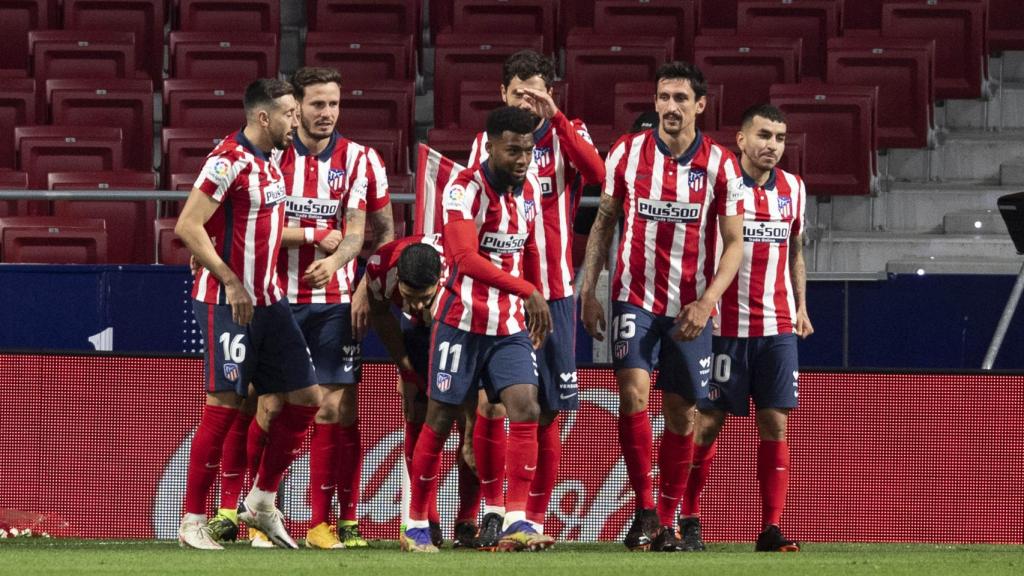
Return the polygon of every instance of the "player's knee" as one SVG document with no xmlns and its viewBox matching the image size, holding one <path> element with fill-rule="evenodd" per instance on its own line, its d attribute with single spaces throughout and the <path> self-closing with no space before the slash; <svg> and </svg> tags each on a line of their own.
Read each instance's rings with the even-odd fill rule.
<svg viewBox="0 0 1024 576">
<path fill-rule="evenodd" d="M 695 441 L 701 444 L 707 444 L 716 439 L 725 423 L 726 417 L 726 412 L 715 410 L 710 411 L 699 411 L 696 418 L 695 427 Z"/>
<path fill-rule="evenodd" d="M 756 419 L 760 438 L 764 440 L 781 441 L 786 439 L 786 434 L 788 419 L 788 410 L 778 409 L 764 409 L 756 411 Z"/>
<path fill-rule="evenodd" d="M 504 405 L 499 403 L 497 404 L 493 404 L 489 402 L 478 403 L 478 412 L 487 419 L 498 419 L 506 417 L 507 413 Z"/>
</svg>

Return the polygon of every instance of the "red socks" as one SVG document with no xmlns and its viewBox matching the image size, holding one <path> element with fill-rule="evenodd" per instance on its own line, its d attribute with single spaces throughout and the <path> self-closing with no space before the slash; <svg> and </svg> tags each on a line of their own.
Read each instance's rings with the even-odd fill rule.
<svg viewBox="0 0 1024 576">
<path fill-rule="evenodd" d="M 659 450 L 659 493 L 657 510 L 662 526 L 674 526 L 676 510 L 686 484 L 693 452 L 693 433 L 681 436 L 665 428 Z"/>
<path fill-rule="evenodd" d="M 458 427 L 460 438 L 457 459 L 459 501 L 454 523 L 467 522 L 476 523 L 480 506 L 480 485 L 476 474 L 466 463 L 462 456 L 462 450 L 465 440 L 465 431 L 460 418 Z M 437 512 L 436 497 L 433 502 L 433 514 Z"/>
<path fill-rule="evenodd" d="M 223 444 L 223 452 L 221 464 L 221 487 L 220 508 L 229 509 L 235 509 L 245 481 L 247 459 L 246 454 L 247 436 L 249 427 L 253 419 L 253 415 L 242 412 L 239 412 L 225 438 Z"/>
<path fill-rule="evenodd" d="M 561 447 L 560 432 L 560 427 L 557 418 L 548 425 L 538 426 L 537 436 L 538 442 L 537 468 L 532 482 L 530 486 L 526 509 L 527 519 L 538 524 L 543 524 L 547 511 L 552 491 L 556 482 L 559 467 Z"/>
<path fill-rule="evenodd" d="M 711 463 L 717 451 L 717 442 L 704 446 L 694 443 L 692 462 L 682 501 L 681 512 L 683 516 L 696 516 L 700 513 L 699 502 L 700 495 L 710 476 L 711 470 Z"/>
<path fill-rule="evenodd" d="M 209 491 L 218 473 L 224 441 L 239 411 L 228 407 L 205 405 L 200 422 L 191 444 L 185 498 L 185 513 L 206 515 L 206 502 Z"/>
<path fill-rule="evenodd" d="M 480 482 L 480 490 L 488 506 L 494 506 L 501 507 L 505 506 L 504 488 L 507 442 L 504 422 L 504 418 L 489 419 L 478 413 L 473 435 L 473 444 L 476 458 L 477 472 Z"/>
<path fill-rule="evenodd" d="M 337 486 L 337 477 L 335 465 L 338 445 L 338 424 L 315 423 L 310 450 L 310 464 L 309 497 L 311 509 L 310 527 L 314 527 L 322 523 L 330 521 L 330 513 L 331 501 Z"/>
<path fill-rule="evenodd" d="M 630 415 L 620 414 L 618 424 L 619 439 L 630 482 L 636 496 L 636 508 L 641 509 L 654 509 L 654 503 L 652 493 L 651 466 L 651 448 L 653 441 L 653 436 L 647 410 Z"/>
<path fill-rule="evenodd" d="M 360 492 L 361 466 L 361 444 L 357 419 L 350 427 L 337 426 L 337 443 L 338 447 L 335 462 L 337 478 L 337 490 L 339 506 L 339 520 L 348 521 L 355 521 L 357 517 L 357 509 Z"/>
<path fill-rule="evenodd" d="M 265 449 L 269 439 L 268 433 L 260 427 L 257 419 L 253 418 L 248 429 L 246 451 L 247 465 L 250 481 L 254 484 Z"/>
<path fill-rule="evenodd" d="M 761 440 L 758 448 L 757 461 L 757 474 L 762 501 L 762 522 L 763 526 L 780 523 L 788 489 L 790 470 L 790 457 L 788 443 L 784 441 Z"/>
<path fill-rule="evenodd" d="M 445 438 L 436 434 L 429 426 L 423 425 L 416 444 L 409 472 L 411 488 L 411 493 L 409 514 L 410 520 L 421 521 L 427 520 L 431 497 L 435 494 L 435 488 L 440 467 L 441 455 Z"/>
<path fill-rule="evenodd" d="M 506 502 L 506 507 L 509 512 L 525 511 L 531 484 L 534 478 L 537 467 L 538 448 L 537 439 L 538 426 L 536 422 L 510 422 L 508 440 L 506 467 L 506 472 L 508 483 Z"/>
<path fill-rule="evenodd" d="M 315 416 L 319 409 L 317 406 L 304 406 L 292 404 L 285 404 L 279 415 L 270 424 L 269 441 L 266 445 L 263 457 L 260 463 L 256 485 L 259 489 L 269 492 L 276 492 L 283 475 L 299 452 L 307 430 L 313 422 Z"/>
</svg>

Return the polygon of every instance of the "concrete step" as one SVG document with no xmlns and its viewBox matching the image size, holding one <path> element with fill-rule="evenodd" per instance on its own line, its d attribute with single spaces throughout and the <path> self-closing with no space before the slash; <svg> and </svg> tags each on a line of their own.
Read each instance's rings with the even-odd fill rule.
<svg viewBox="0 0 1024 576">
<path fill-rule="evenodd" d="M 1004 82 L 1024 82 L 1024 51 L 1009 51 L 1003 53 L 1000 58 L 990 58 L 990 75 L 997 81 L 1001 79 Z"/>
<path fill-rule="evenodd" d="M 886 270 L 887 263 L 894 260 L 928 258 L 959 258 L 969 261 L 981 258 L 1014 259 L 1017 255 L 1009 237 L 987 236 L 931 234 L 866 233 L 844 232 L 831 234 L 820 241 L 815 252 L 814 270 L 837 272 L 876 272 Z"/>
<path fill-rule="evenodd" d="M 1001 130 L 1024 128 L 1024 82 L 1004 82 L 1001 86 L 995 86 L 992 100 L 949 100 L 942 106 L 936 107 L 936 121 L 939 126 L 950 129 L 963 129 L 980 128 Z"/>
<path fill-rule="evenodd" d="M 948 235 L 995 235 L 1007 238 L 1008 231 L 1004 221 L 998 209 L 988 209 L 986 210 L 960 210 L 948 213 L 943 217 L 943 232 Z"/>
<path fill-rule="evenodd" d="M 1024 184 L 1024 158 L 1016 158 L 1003 163 L 1000 168 L 1000 183 L 1005 186 L 1013 186 L 1018 188 Z"/>
<path fill-rule="evenodd" d="M 1007 187 L 975 181 L 958 181 L 954 182 L 888 182 L 885 191 L 876 197 L 832 197 L 830 204 L 822 204 L 815 212 L 817 225 L 827 228 L 830 222 L 833 230 L 860 232 L 875 230 L 885 230 L 893 232 L 943 233 L 943 219 L 948 213 L 966 210 L 996 209 L 996 201 L 1001 196 L 1018 191 L 1018 187 Z M 809 201 L 808 212 L 812 208 Z"/>
<path fill-rule="evenodd" d="M 1000 177 L 1000 166 L 1007 161 L 1024 157 L 1024 130 L 1008 130 L 998 132 L 975 130 L 952 130 L 938 134 L 938 146 L 936 150 L 912 149 L 891 149 L 879 160 L 883 175 L 888 174 L 888 179 L 898 181 L 953 180 L 982 180 L 996 183 Z"/>
<path fill-rule="evenodd" d="M 929 258 L 908 258 L 889 261 L 886 266 L 886 272 L 893 274 L 976 274 L 1015 275 L 1019 273 L 1024 259 L 1020 258 L 994 258 L 976 257 L 967 259 L 951 257 L 931 257 Z"/>
</svg>

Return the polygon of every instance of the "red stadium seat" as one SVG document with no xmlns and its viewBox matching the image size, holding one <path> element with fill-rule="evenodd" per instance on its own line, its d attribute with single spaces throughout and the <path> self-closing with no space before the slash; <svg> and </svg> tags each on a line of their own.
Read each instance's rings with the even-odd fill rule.
<svg viewBox="0 0 1024 576">
<path fill-rule="evenodd" d="M 804 171 L 804 158 L 806 147 L 806 135 L 802 133 L 789 132 L 787 125 L 786 144 L 783 158 L 778 162 L 778 167 L 791 173 L 802 176 Z M 732 151 L 740 159 L 740 153 L 736 140 L 736 131 L 732 130 L 716 130 L 704 132 L 716 142 Z"/>
<path fill-rule="evenodd" d="M 339 69 L 344 85 L 364 85 L 381 80 L 416 80 L 415 45 L 413 35 L 383 34 L 368 32 L 352 32 L 341 34 L 329 32 L 312 32 L 307 35 L 305 51 L 305 65 L 329 67 Z"/>
<path fill-rule="evenodd" d="M 402 144 L 406 142 L 403 130 L 397 129 L 355 129 L 349 128 L 342 132 L 345 137 L 361 145 L 372 148 L 377 151 L 388 173 L 405 174 L 409 172 L 408 157 L 408 147 Z"/>
<path fill-rule="evenodd" d="M 452 32 L 458 34 L 478 34 L 496 36 L 511 32 L 517 34 L 539 35 L 543 36 L 543 53 L 552 54 L 555 50 L 555 17 L 556 11 L 555 0 L 518 0 L 512 3 L 505 0 L 454 0 Z"/>
<path fill-rule="evenodd" d="M 736 36 L 701 36 L 696 39 L 694 63 L 701 69 L 707 81 L 722 84 L 721 126 L 738 127 L 743 113 L 750 106 L 768 101 L 768 89 L 772 84 L 795 83 L 800 80 L 802 42 L 799 38 L 783 38 Z"/>
<path fill-rule="evenodd" d="M 644 2 L 633 0 L 594 0 L 594 31 L 601 34 L 628 36 L 654 36 L 675 38 L 675 58 L 692 62 L 693 50 L 693 40 L 696 35 L 699 4 L 698 0 L 648 0 Z"/>
<path fill-rule="evenodd" d="M 456 34 L 438 34 L 435 51 L 434 107 L 434 126 L 441 129 L 456 127 L 459 116 L 459 99 L 458 90 L 464 80 L 493 81 L 496 91 L 502 79 L 502 66 L 507 56 L 524 49 L 531 49 L 540 52 L 543 48 L 543 37 L 538 35 Z"/>
<path fill-rule="evenodd" d="M 241 79 L 251 81 L 256 78 L 276 77 L 278 70 L 278 48 L 277 35 L 272 33 L 200 32 L 171 32 L 170 39 L 171 77 L 178 78 Z"/>
<path fill-rule="evenodd" d="M 840 35 L 842 29 L 841 8 L 840 0 L 802 0 L 797 3 L 774 0 L 740 0 L 738 4 L 737 33 L 746 36 L 766 36 L 802 39 L 801 74 L 806 77 L 822 78 L 825 70 L 825 47 L 828 39 Z M 727 88 L 726 98 L 729 97 Z"/>
<path fill-rule="evenodd" d="M 54 125 L 71 126 L 108 126 L 120 128 L 124 137 L 125 150 L 124 161 L 125 167 L 136 170 L 149 171 L 153 169 L 153 93 L 151 80 L 132 80 L 111 79 L 107 80 L 47 80 L 46 85 L 47 98 L 51 105 L 51 120 Z"/>
<path fill-rule="evenodd" d="M 35 124 L 39 119 L 37 115 L 35 80 L 26 78 L 0 78 L 0 169 L 13 169 L 15 165 L 13 130 L 15 126 Z"/>
<path fill-rule="evenodd" d="M 614 84 L 622 82 L 650 82 L 652 87 L 652 102 L 655 73 L 659 66 L 673 57 L 673 39 L 666 37 L 608 36 L 586 33 L 581 31 L 567 37 L 565 59 L 566 81 L 571 88 L 569 96 L 568 110 L 572 116 L 582 118 L 593 131 L 599 126 L 612 126 L 614 122 Z"/>
<path fill-rule="evenodd" d="M 486 124 L 486 118 L 492 110 L 503 105 L 499 88 L 501 82 L 465 80 L 461 82 L 458 94 L 459 101 L 458 112 L 458 126 L 474 129 L 478 132 L 483 130 Z"/>
<path fill-rule="evenodd" d="M 196 128 L 164 128 L 162 132 L 162 144 L 163 160 L 160 168 L 167 182 L 171 174 L 191 174 L 193 183 L 205 162 L 206 158 L 218 143 L 234 130 L 225 131 L 216 129 Z"/>
<path fill-rule="evenodd" d="M 844 34 L 848 34 L 850 30 L 872 30 L 877 34 L 881 27 L 881 20 L 882 4 L 887 0 L 843 0 L 843 22 Z"/>
<path fill-rule="evenodd" d="M 276 34 L 280 32 L 280 12 L 281 4 L 279 0 L 177 0 L 178 8 L 177 30 L 199 32 L 221 32 L 227 28 L 234 32 L 264 32 Z"/>
<path fill-rule="evenodd" d="M 737 0 L 702 0 L 700 14 L 701 18 L 698 28 L 701 34 L 708 34 L 714 31 L 726 31 L 735 32 L 737 24 Z"/>
<path fill-rule="evenodd" d="M 931 140 L 933 125 L 932 113 L 934 102 L 934 42 L 929 40 L 900 39 L 876 37 L 849 37 L 830 39 L 828 46 L 827 81 L 833 84 L 875 85 L 879 87 L 878 116 L 878 139 L 880 148 L 920 148 L 928 146 Z"/>
<path fill-rule="evenodd" d="M 420 0 L 312 0 L 307 5 L 307 20 L 310 31 L 339 32 L 353 32 L 382 31 L 390 34 L 415 35 L 420 33 Z"/>
<path fill-rule="evenodd" d="M 454 18 L 452 0 L 429 0 L 429 26 L 431 39 L 433 39 L 437 34 L 451 32 L 452 23 Z"/>
<path fill-rule="evenodd" d="M 174 265 L 189 265 L 190 252 L 174 231 L 177 220 L 176 218 L 160 218 L 153 221 L 154 235 L 157 247 L 157 264 Z"/>
<path fill-rule="evenodd" d="M 775 85 L 771 87 L 771 103 L 779 107 L 787 117 L 787 130 L 806 134 L 804 177 L 810 193 L 822 195 L 862 195 L 871 193 L 876 185 L 875 157 L 877 148 L 875 130 L 878 87 L 858 87 L 803 83 L 787 85 Z"/>
<path fill-rule="evenodd" d="M 558 31 L 559 38 L 567 38 L 576 28 L 589 29 L 593 29 L 594 17 L 594 0 L 559 0 Z"/>
<path fill-rule="evenodd" d="M 165 0 L 124 0 L 117 2 L 106 0 L 63 0 L 64 12 L 63 28 L 67 30 L 88 30 L 105 31 L 115 29 L 119 31 L 133 32 L 135 41 L 135 62 L 138 67 L 146 72 L 154 82 L 159 83 L 163 77 L 164 50 Z"/>
<path fill-rule="evenodd" d="M 140 73 L 136 70 L 134 33 L 67 30 L 30 31 L 28 38 L 30 55 L 32 59 L 34 76 L 38 80 L 65 78 L 95 79 L 100 78 L 134 78 Z"/>
<path fill-rule="evenodd" d="M 981 97 L 983 84 L 987 78 L 986 3 L 969 0 L 954 0 L 938 3 L 922 1 L 888 2 L 883 6 L 882 19 L 882 35 L 889 38 L 918 38 L 935 40 L 935 83 L 937 99 L 972 99 Z"/>
<path fill-rule="evenodd" d="M 346 86 L 342 89 L 341 102 L 340 131 L 347 136 L 353 130 L 379 130 L 396 129 L 401 131 L 391 137 L 400 144 L 402 151 L 401 158 L 406 158 L 409 146 L 408 136 L 413 133 L 415 97 L 414 84 L 410 81 L 378 81 L 365 87 Z M 392 171 L 401 172 L 406 169 L 404 163 L 402 168 L 392 167 Z"/>
<path fill-rule="evenodd" d="M 103 219 L 50 217 L 13 217 L 0 219 L 0 261 L 7 263 L 100 264 L 107 263 L 107 236 Z"/>
<path fill-rule="evenodd" d="M 630 131 L 638 116 L 642 113 L 655 110 L 655 92 L 654 83 L 649 82 L 619 83 L 615 87 L 615 112 L 614 133 L 618 135 L 624 134 Z M 707 84 L 706 103 L 704 111 L 697 118 L 697 127 L 703 130 L 718 130 L 720 123 L 720 106 L 723 88 L 721 84 Z"/>
<path fill-rule="evenodd" d="M 153 261 L 153 242 L 151 224 L 156 215 L 155 201 L 88 201 L 63 200 L 54 202 L 54 216 L 85 218 L 103 218 L 107 225 L 108 246 L 107 261 L 113 264 L 148 263 Z M 144 191 L 157 189 L 156 175 L 152 172 L 113 171 L 109 172 L 50 173 L 48 185 L 50 190 L 94 190 L 109 191 L 112 198 L 117 196 L 117 191 Z"/>
<path fill-rule="evenodd" d="M 470 128 L 453 128 L 449 129 L 430 129 L 427 136 L 429 146 L 446 157 L 464 166 L 467 165 L 475 136 L 481 130 Z"/>
<path fill-rule="evenodd" d="M 0 170 L 0 190 L 28 190 L 28 176 L 25 172 L 9 170 Z M 21 208 L 25 201 L 11 200 L 0 201 L 0 217 L 17 215 L 23 211 Z"/>
<path fill-rule="evenodd" d="M 722 113 L 722 104 L 724 96 L 724 86 L 719 83 L 712 83 L 707 83 L 706 102 L 704 111 L 697 119 L 697 127 L 703 130 L 717 130 L 721 128 L 723 124 Z"/>
<path fill-rule="evenodd" d="M 185 173 L 175 173 L 170 175 L 168 183 L 164 185 L 172 191 L 179 191 L 190 192 L 194 186 L 198 173 L 190 172 Z"/>
<path fill-rule="evenodd" d="M 57 0 L 26 0 L 15 2 L 0 2 L 0 69 L 19 71 L 18 76 L 25 76 L 28 69 L 29 59 L 28 45 L 26 41 L 27 34 L 31 31 L 58 27 L 59 13 Z"/>
<path fill-rule="evenodd" d="M 1024 9 L 1024 3 L 1019 0 L 989 0 L 989 11 L 988 48 L 990 52 L 1001 52 L 1009 50 L 1024 51 Z"/>
<path fill-rule="evenodd" d="M 246 122 L 241 105 L 247 80 L 235 79 L 220 80 L 212 79 L 167 79 L 163 85 L 163 101 L 164 107 L 163 126 L 174 128 L 203 128 L 216 129 L 227 133 L 240 127 Z"/>
<path fill-rule="evenodd" d="M 29 184 L 31 189 L 45 189 L 47 185 L 47 176 L 50 172 L 81 171 L 110 171 L 124 168 L 122 132 L 120 128 L 77 126 L 32 126 L 34 127 L 15 127 L 15 144 L 18 155 L 20 169 L 29 174 Z"/>
</svg>

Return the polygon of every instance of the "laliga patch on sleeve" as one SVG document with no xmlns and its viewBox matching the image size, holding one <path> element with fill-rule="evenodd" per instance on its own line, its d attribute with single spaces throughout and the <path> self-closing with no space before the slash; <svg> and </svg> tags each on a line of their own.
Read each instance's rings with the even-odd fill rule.
<svg viewBox="0 0 1024 576">
<path fill-rule="evenodd" d="M 231 171 L 231 161 L 226 158 L 220 157 L 213 160 L 211 164 L 207 164 L 208 168 L 207 177 L 212 181 L 220 188 L 224 188 L 230 185 L 231 181 L 230 175 Z"/>
<path fill-rule="evenodd" d="M 728 202 L 736 202 L 742 200 L 747 189 L 747 187 L 744 183 L 742 177 L 737 177 L 728 181 L 727 186 L 728 191 L 727 198 Z"/>
<path fill-rule="evenodd" d="M 445 191 L 443 201 L 443 206 L 445 210 L 456 210 L 461 211 L 465 210 L 466 189 L 461 186 L 452 186 Z"/>
</svg>

